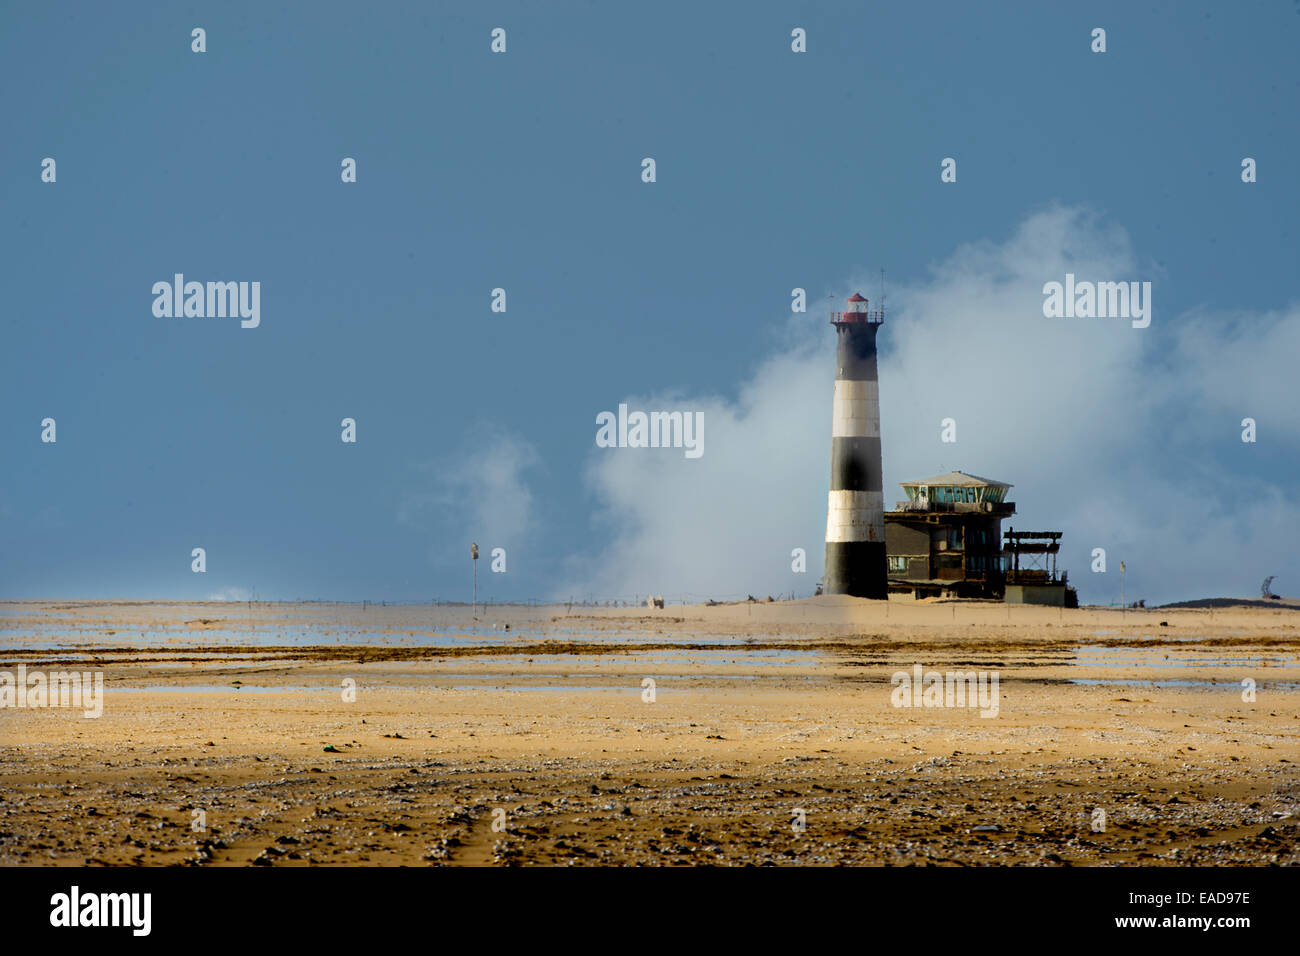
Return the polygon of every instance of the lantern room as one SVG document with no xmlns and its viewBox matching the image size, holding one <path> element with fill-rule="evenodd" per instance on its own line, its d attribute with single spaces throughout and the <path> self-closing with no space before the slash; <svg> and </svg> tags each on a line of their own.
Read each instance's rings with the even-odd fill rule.
<svg viewBox="0 0 1300 956">
<path fill-rule="evenodd" d="M 836 311 L 831 313 L 831 324 L 837 326 L 851 324 L 869 324 L 876 325 L 883 322 L 883 311 L 870 311 L 868 300 L 856 292 L 846 300 L 846 307 L 844 311 Z"/>
</svg>

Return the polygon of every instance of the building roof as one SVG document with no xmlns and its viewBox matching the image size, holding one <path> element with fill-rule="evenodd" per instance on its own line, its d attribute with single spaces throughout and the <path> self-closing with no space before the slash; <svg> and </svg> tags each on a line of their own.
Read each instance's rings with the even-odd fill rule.
<svg viewBox="0 0 1300 956">
<path fill-rule="evenodd" d="M 905 486 L 961 486 L 965 487 L 984 486 L 1009 488 L 1014 485 L 969 474 L 959 471 L 954 471 L 927 479 L 901 482 Z"/>
<path fill-rule="evenodd" d="M 858 302 L 864 302 L 868 301 L 857 292 L 855 292 L 854 295 L 846 300 L 851 303 Z"/>
</svg>

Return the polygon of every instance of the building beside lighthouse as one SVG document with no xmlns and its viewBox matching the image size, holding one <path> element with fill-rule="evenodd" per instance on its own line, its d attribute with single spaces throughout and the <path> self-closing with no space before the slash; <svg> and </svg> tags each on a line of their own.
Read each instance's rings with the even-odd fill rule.
<svg viewBox="0 0 1300 956">
<path fill-rule="evenodd" d="M 956 471 L 901 484 L 906 498 L 885 515 L 889 583 L 893 591 L 910 591 L 915 597 L 944 596 L 1003 598 L 1008 563 L 1003 552 L 1002 520 L 1015 514 L 1015 504 L 1007 499 L 1011 484 Z"/>
<path fill-rule="evenodd" d="M 1077 607 L 1077 593 L 1068 585 L 1068 575 L 1057 568 L 1062 532 L 1002 530 L 1003 521 L 1016 513 L 1016 504 L 1006 499 L 1012 484 L 956 471 L 901 484 L 906 498 L 884 515 L 890 591 L 909 593 L 915 598 L 938 597 L 978 598 L 1068 607 Z"/>
<path fill-rule="evenodd" d="M 870 312 L 868 300 L 855 292 L 844 311 L 831 313 L 831 323 L 837 333 L 837 370 L 833 398 L 831 465 L 826 534 L 825 593 L 887 600 L 889 587 L 886 555 L 876 336 L 883 319 L 883 311 Z"/>
</svg>

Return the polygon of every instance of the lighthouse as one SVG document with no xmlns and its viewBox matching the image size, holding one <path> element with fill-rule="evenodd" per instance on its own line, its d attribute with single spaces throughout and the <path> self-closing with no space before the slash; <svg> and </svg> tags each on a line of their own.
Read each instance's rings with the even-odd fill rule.
<svg viewBox="0 0 1300 956">
<path fill-rule="evenodd" d="M 837 370 L 833 398 L 831 465 L 825 552 L 825 592 L 877 599 L 888 599 L 886 546 L 883 511 L 883 492 L 876 339 L 884 312 L 868 310 L 868 300 L 856 293 L 848 299 L 846 311 L 832 313 L 831 322 L 837 333 Z"/>
</svg>

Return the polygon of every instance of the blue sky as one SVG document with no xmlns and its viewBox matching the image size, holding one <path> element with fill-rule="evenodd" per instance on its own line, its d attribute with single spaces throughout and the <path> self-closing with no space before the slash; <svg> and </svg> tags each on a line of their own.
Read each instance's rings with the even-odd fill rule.
<svg viewBox="0 0 1300 956">
<path fill-rule="evenodd" d="M 1253 592 L 1267 573 L 1286 594 L 1300 589 L 1295 553 L 1271 540 L 1294 512 L 1300 416 L 1283 346 L 1296 345 L 1300 4 L 1280 1 L 1233 4 L 418 4 L 0 4 L 0 72 L 6 131 L 0 151 L 6 307 L 0 318 L 0 597 L 317 598 L 390 600 L 469 597 L 468 541 L 508 548 L 508 573 L 480 572 L 480 592 L 499 599 L 667 591 L 698 597 L 811 589 L 821 566 L 834 338 L 823 316 L 828 295 L 875 294 L 879 268 L 888 270 L 890 316 L 881 337 L 887 501 L 900 481 L 957 467 L 1015 483 L 1025 524 L 1066 530 L 1066 564 L 1086 601 L 1114 600 L 1115 576 L 1088 572 L 1092 546 L 1130 554 L 1129 595 L 1161 599 Z M 1079 263 L 1154 282 L 1153 327 L 1105 337 L 1035 315 L 1040 285 Z M 706 456 L 594 448 L 595 415 L 640 397 L 643 407 L 707 408 Z M 153 316 L 151 286 L 179 272 L 198 281 L 261 281 L 261 323 Z M 985 401 L 1028 361 L 1044 364 L 1023 402 Z M 764 473 L 747 510 L 728 510 L 737 486 Z M 958 445 L 938 444 L 938 419 L 959 419 Z M 1260 420 L 1258 444 L 1239 442 L 1243 416 Z M 810 573 L 791 574 L 790 549 L 806 547 Z M 809 312 L 791 315 L 791 288 L 808 290 Z M 357 444 L 339 441 L 341 418 L 357 419 Z M 341 158 L 357 159 L 358 182 L 340 183 Z M 958 160 L 958 182 L 940 183 L 942 158 Z M 42 418 L 57 419 L 57 444 L 40 442 Z M 207 549 L 207 573 L 191 573 L 191 548 Z M 1244 156 L 1257 159 L 1258 183 L 1240 182 Z M 507 53 L 489 52 L 492 28 L 507 30 Z M 792 28 L 806 28 L 808 53 L 791 53 Z M 1090 52 L 1092 28 L 1107 29 L 1107 53 Z M 192 28 L 207 30 L 207 53 L 190 52 Z M 494 287 L 507 289 L 507 312 L 489 311 Z M 57 160 L 57 183 L 41 182 L 42 158 Z M 1025 419 L 1023 443 L 995 418 Z M 657 160 L 657 183 L 640 181 L 645 156 Z M 1197 507 L 1171 506 L 1162 491 L 1191 496 Z M 936 376 L 920 355 L 951 365 Z"/>
</svg>

